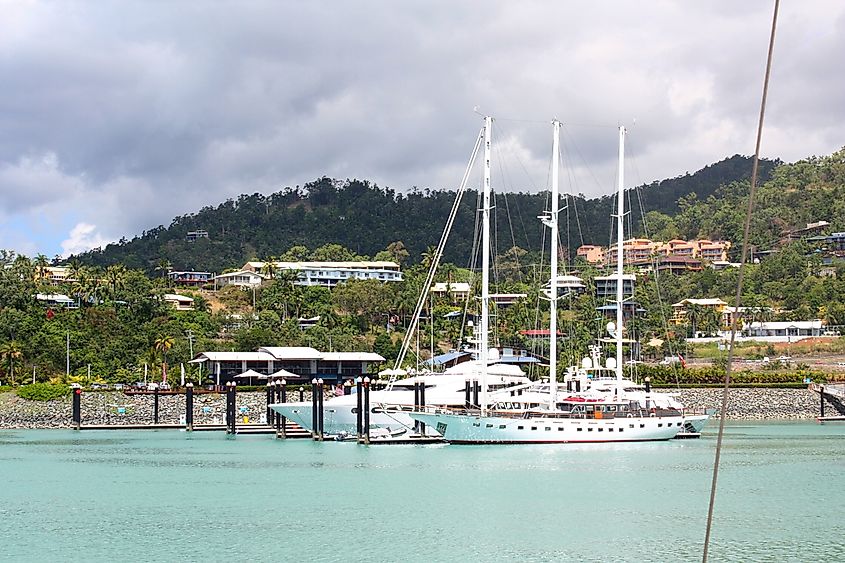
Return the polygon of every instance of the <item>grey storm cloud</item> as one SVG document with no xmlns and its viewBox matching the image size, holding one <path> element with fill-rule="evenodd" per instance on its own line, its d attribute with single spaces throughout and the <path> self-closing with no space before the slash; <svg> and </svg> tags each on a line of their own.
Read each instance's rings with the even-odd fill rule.
<svg viewBox="0 0 845 563">
<path fill-rule="evenodd" d="M 611 191 L 616 124 L 629 125 L 636 171 L 630 182 L 647 182 L 688 172 L 735 153 L 752 153 L 772 2 L 466 2 L 49 2 L 5 1 L 0 30 L 0 219 L 11 223 L 60 206 L 70 222 L 61 237 L 80 224 L 95 226 L 75 230 L 98 235 L 91 242 L 127 236 L 241 193 L 269 192 L 324 176 L 367 178 L 401 191 L 418 187 L 451 188 L 457 183 L 480 125 L 474 106 L 497 117 L 496 135 L 516 172 L 506 189 L 527 190 L 545 188 L 551 118 L 562 119 L 573 190 L 593 196 Z M 845 118 L 840 100 L 845 80 L 834 64 L 845 54 L 845 7 L 831 0 L 782 5 L 764 153 L 787 160 L 834 151 L 843 144 L 835 126 Z"/>
</svg>

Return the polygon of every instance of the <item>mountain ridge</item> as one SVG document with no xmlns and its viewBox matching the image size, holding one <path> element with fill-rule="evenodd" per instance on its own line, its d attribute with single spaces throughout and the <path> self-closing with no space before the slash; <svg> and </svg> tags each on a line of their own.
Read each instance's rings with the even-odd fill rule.
<svg viewBox="0 0 845 563">
<path fill-rule="evenodd" d="M 339 180 L 323 177 L 299 187 L 289 187 L 269 195 L 243 194 L 214 206 L 206 205 L 196 212 L 175 217 L 167 228 L 160 225 L 141 234 L 76 256 L 82 263 L 100 266 L 118 263 L 152 273 L 163 260 L 175 269 L 218 272 L 239 266 L 248 260 L 280 255 L 293 246 L 300 245 L 312 250 L 327 244 L 340 244 L 358 255 L 372 256 L 394 241 L 402 241 L 410 254 L 410 261 L 417 262 L 427 247 L 437 243 L 455 196 L 453 190 L 414 190 L 404 193 L 363 180 Z M 635 232 L 642 232 L 642 215 L 652 211 L 672 217 L 683 211 L 684 199 L 706 200 L 733 183 L 747 181 L 751 171 L 751 157 L 734 155 L 694 172 L 636 187 L 637 197 L 630 197 L 632 226 Z M 535 193 L 513 192 L 496 194 L 497 200 L 505 198 L 495 209 L 498 252 L 504 252 L 514 245 L 533 251 L 542 245 L 542 228 L 534 219 L 545 207 L 548 191 Z M 580 220 L 571 222 L 561 235 L 571 254 L 581 243 L 600 244 L 608 238 L 614 196 L 608 195 L 590 199 L 578 194 L 572 198 Z M 444 259 L 460 265 L 471 253 L 477 192 L 469 189 L 463 199 Z M 780 161 L 763 160 L 760 167 L 761 181 L 767 179 Z M 206 230 L 209 236 L 190 243 L 186 239 L 188 231 Z"/>
</svg>

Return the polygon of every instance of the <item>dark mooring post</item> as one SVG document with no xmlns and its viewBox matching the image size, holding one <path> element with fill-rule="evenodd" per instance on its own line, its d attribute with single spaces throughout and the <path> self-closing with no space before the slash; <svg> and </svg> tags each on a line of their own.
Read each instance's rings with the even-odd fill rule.
<svg viewBox="0 0 845 563">
<path fill-rule="evenodd" d="M 360 443 L 362 441 L 363 429 L 363 379 L 359 376 L 356 380 L 356 397 L 357 401 L 356 418 L 357 441 Z"/>
<path fill-rule="evenodd" d="M 192 383 L 187 383 L 186 385 L 185 398 L 186 396 L 185 409 L 185 423 L 187 431 L 193 431 L 193 395 L 194 391 Z"/>
<path fill-rule="evenodd" d="M 317 394 L 317 380 L 315 377 L 311 382 L 311 392 L 312 414 L 312 439 L 316 440 L 317 438 L 318 415 L 317 414 L 318 407 Z"/>
<path fill-rule="evenodd" d="M 824 417 L 825 415 L 825 402 L 824 391 L 824 387 L 823 385 L 819 387 L 820 399 L 820 417 Z"/>
<path fill-rule="evenodd" d="M 159 424 L 159 384 L 154 384 L 154 424 Z"/>
<path fill-rule="evenodd" d="M 273 382 L 268 380 L 266 387 L 266 406 L 265 421 L 268 426 L 272 426 L 273 422 L 273 412 L 270 406 L 274 402 L 275 396 L 275 387 Z"/>
<path fill-rule="evenodd" d="M 304 402 L 304 386 L 300 385 L 299 388 L 299 402 Z"/>
<path fill-rule="evenodd" d="M 425 383 L 421 381 L 420 386 L 420 410 L 425 410 L 426 403 L 425 392 Z M 419 424 L 419 433 L 422 437 L 425 435 L 426 427 L 425 423 L 421 422 Z"/>
<path fill-rule="evenodd" d="M 77 383 L 71 384 L 72 396 L 72 423 L 75 430 L 81 430 L 81 401 L 82 387 Z"/>
<path fill-rule="evenodd" d="M 471 406 L 471 383 L 468 379 L 465 383 L 465 409 L 469 410 Z"/>
<path fill-rule="evenodd" d="M 476 381 L 473 384 L 473 404 L 475 408 L 480 408 L 480 400 L 479 396 L 480 390 L 480 382 Z"/>
<path fill-rule="evenodd" d="M 286 420 L 280 413 L 276 412 L 274 419 L 276 434 L 277 438 L 286 439 Z M 275 384 L 276 390 L 276 399 L 278 403 L 286 403 L 286 382 L 283 378 L 282 380 L 276 380 Z"/>
<path fill-rule="evenodd" d="M 420 404 L 420 387 L 419 383 L 414 382 L 414 411 L 418 411 Z M 419 421 L 414 420 L 414 431 L 419 433 Z"/>
<path fill-rule="evenodd" d="M 230 381 L 227 385 L 227 394 L 226 409 L 227 413 L 226 418 L 227 425 L 226 432 L 233 435 L 236 433 L 236 384 Z"/>
<path fill-rule="evenodd" d="M 364 394 L 363 407 L 363 423 L 364 443 L 368 445 L 370 442 L 370 377 L 365 377 L 363 381 L 363 390 Z"/>
<path fill-rule="evenodd" d="M 321 378 L 317 380 L 317 414 L 318 432 L 317 438 L 320 442 L 324 440 L 324 410 L 323 406 L 324 398 L 324 382 Z"/>
</svg>

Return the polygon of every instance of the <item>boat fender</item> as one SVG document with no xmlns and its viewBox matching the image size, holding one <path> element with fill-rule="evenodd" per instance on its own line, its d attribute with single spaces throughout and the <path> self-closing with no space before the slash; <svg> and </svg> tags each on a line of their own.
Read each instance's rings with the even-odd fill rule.
<svg viewBox="0 0 845 563">
<path fill-rule="evenodd" d="M 627 418 L 633 418 L 633 415 L 630 413 L 628 413 L 627 416 Z"/>
</svg>

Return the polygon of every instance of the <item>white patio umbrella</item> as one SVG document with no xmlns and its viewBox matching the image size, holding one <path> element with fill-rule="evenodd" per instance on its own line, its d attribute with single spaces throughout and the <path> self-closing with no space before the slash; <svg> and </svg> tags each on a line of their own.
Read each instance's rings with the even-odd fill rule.
<svg viewBox="0 0 845 563">
<path fill-rule="evenodd" d="M 252 379 L 268 379 L 269 376 L 262 374 L 251 369 L 250 369 L 240 374 L 235 376 L 234 375 L 234 379 L 248 379 L 250 384 Z"/>
<path fill-rule="evenodd" d="M 269 377 L 274 380 L 281 379 L 285 379 L 285 380 L 298 378 L 302 377 L 297 374 L 288 371 L 283 369 L 280 369 L 274 373 Z"/>
</svg>

